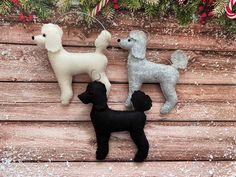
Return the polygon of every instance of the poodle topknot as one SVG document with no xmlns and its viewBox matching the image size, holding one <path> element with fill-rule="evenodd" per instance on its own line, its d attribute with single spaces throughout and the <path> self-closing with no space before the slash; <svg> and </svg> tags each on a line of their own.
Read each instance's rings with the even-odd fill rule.
<svg viewBox="0 0 236 177">
<path fill-rule="evenodd" d="M 41 34 L 36 36 L 32 36 L 32 40 L 39 46 L 48 50 L 48 54 L 49 60 L 54 71 L 60 87 L 61 91 L 61 100 L 62 104 L 67 105 L 70 101 L 73 95 L 72 86 L 72 79 L 73 75 L 81 74 L 86 73 L 90 76 L 92 80 L 99 80 L 106 85 L 107 92 L 107 96 L 109 93 L 111 84 L 108 79 L 105 72 L 107 65 L 107 57 L 102 53 L 106 49 L 111 38 L 111 34 L 105 30 L 102 31 L 95 41 L 96 48 L 95 52 L 89 53 L 72 53 L 65 50 L 62 45 L 62 41 L 63 31 L 58 25 L 49 23 L 43 25 L 41 30 Z"/>
<path fill-rule="evenodd" d="M 137 162 L 142 162 L 147 158 L 149 149 L 149 144 L 143 129 L 145 125 L 146 121 L 146 116 L 143 112 L 150 109 L 152 105 L 152 101 L 150 97 L 141 91 L 137 91 L 133 93 L 131 100 L 133 104 L 135 111 L 118 111 L 112 110 L 108 107 L 107 102 L 106 89 L 104 85 L 100 82 L 95 81 L 88 84 L 86 91 L 77 97 L 85 104 L 92 103 L 93 105 L 90 115 L 95 131 L 97 140 L 97 144 L 96 159 L 101 160 L 105 159 L 109 151 L 109 139 L 112 132 L 125 131 L 129 131 L 131 137 L 136 145 L 138 150 L 133 160 Z"/>
<path fill-rule="evenodd" d="M 134 91 L 139 90 L 143 83 L 152 83 L 156 82 L 160 84 L 162 91 L 166 99 L 165 104 L 161 108 L 160 112 L 163 114 L 169 113 L 176 104 L 178 100 L 175 88 L 177 82 L 179 78 L 179 73 L 177 69 L 183 69 L 187 67 L 188 60 L 186 55 L 182 50 L 178 50 L 173 53 L 171 57 L 172 65 L 157 64 L 149 61 L 146 58 L 146 52 L 147 38 L 146 34 L 142 31 L 135 30 L 130 32 L 128 37 L 123 39 L 119 39 L 117 40 L 121 48 L 125 49 L 129 51 L 128 62 L 128 70 L 129 88 L 129 92 L 128 97 L 125 103 L 127 107 L 131 107 L 131 97 Z"/>
</svg>

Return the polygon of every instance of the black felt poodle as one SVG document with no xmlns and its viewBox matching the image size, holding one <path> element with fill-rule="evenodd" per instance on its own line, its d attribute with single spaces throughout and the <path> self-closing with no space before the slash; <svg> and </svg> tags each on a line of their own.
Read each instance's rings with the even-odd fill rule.
<svg viewBox="0 0 236 177">
<path fill-rule="evenodd" d="M 149 96 L 140 91 L 135 91 L 132 96 L 131 100 L 135 111 L 118 111 L 112 110 L 108 107 L 107 102 L 106 90 L 105 85 L 100 82 L 95 81 L 88 84 L 86 91 L 78 96 L 78 97 L 84 104 L 93 103 L 92 110 L 90 114 L 91 118 L 95 131 L 97 140 L 97 144 L 96 159 L 101 160 L 105 159 L 109 151 L 109 139 L 112 132 L 125 131 L 129 131 L 131 137 L 136 145 L 138 150 L 135 156 L 134 161 L 138 162 L 142 162 L 147 158 L 149 149 L 149 144 L 143 129 L 145 125 L 146 119 L 145 111 L 150 109 L 152 105 L 152 101 Z"/>
</svg>

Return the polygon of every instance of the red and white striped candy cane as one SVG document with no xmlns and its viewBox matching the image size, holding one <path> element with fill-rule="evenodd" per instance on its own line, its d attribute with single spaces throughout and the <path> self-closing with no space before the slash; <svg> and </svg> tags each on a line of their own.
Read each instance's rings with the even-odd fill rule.
<svg viewBox="0 0 236 177">
<path fill-rule="evenodd" d="M 96 16 L 97 13 L 105 6 L 106 6 L 109 1 L 110 0 L 101 0 L 92 11 L 91 10 L 89 15 L 92 17 Z"/>
<path fill-rule="evenodd" d="M 229 0 L 229 3 L 227 7 L 226 5 L 226 13 L 227 17 L 229 17 L 231 19 L 235 19 L 236 17 L 236 13 L 233 12 L 232 9 L 234 5 L 236 2 L 236 0 Z"/>
</svg>

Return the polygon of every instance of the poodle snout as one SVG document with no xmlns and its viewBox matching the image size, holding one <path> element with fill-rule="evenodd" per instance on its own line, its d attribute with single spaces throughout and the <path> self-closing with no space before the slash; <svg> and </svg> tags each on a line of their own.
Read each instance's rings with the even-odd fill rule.
<svg viewBox="0 0 236 177">
<path fill-rule="evenodd" d="M 118 45 L 122 48 L 128 50 L 132 48 L 133 44 L 133 42 L 129 41 L 129 38 L 124 38 L 126 39 L 117 39 Z"/>
<path fill-rule="evenodd" d="M 32 40 L 36 39 L 34 38 L 36 37 L 32 36 Z"/>
<path fill-rule="evenodd" d="M 78 96 L 79 99 L 85 104 L 91 103 L 91 99 L 88 93 L 86 92 L 83 93 L 79 95 Z"/>
</svg>

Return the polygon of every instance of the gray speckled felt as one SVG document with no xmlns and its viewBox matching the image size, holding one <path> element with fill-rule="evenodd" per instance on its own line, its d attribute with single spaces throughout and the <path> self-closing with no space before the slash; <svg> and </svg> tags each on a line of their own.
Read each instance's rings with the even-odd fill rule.
<svg viewBox="0 0 236 177">
<path fill-rule="evenodd" d="M 166 100 L 160 111 L 163 114 L 169 113 L 176 104 L 178 100 L 175 88 L 177 82 L 179 78 L 179 73 L 177 69 L 183 69 L 187 67 L 188 60 L 186 55 L 182 50 L 178 50 L 173 53 L 171 57 L 172 65 L 157 64 L 149 61 L 146 58 L 146 49 L 147 39 L 146 34 L 142 31 L 131 31 L 128 38 L 118 40 L 120 47 L 124 49 L 129 50 L 128 63 L 128 72 L 129 88 L 129 92 L 128 97 L 125 104 L 128 107 L 132 106 L 130 100 L 132 95 L 135 90 L 140 90 L 142 83 L 160 83 L 161 88 Z"/>
</svg>

